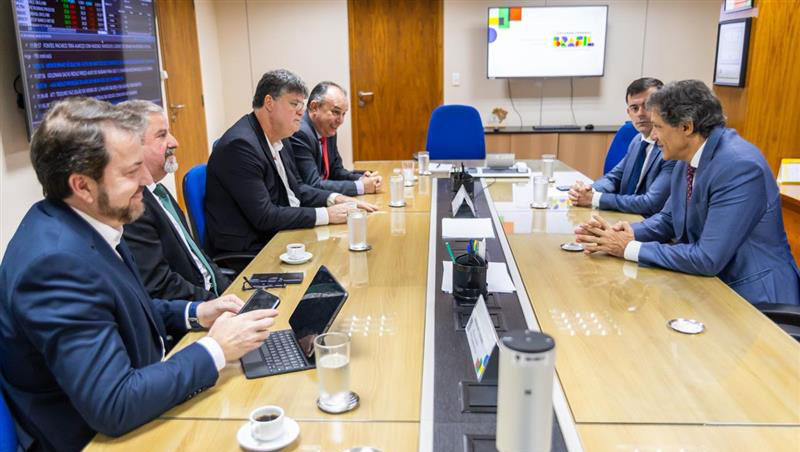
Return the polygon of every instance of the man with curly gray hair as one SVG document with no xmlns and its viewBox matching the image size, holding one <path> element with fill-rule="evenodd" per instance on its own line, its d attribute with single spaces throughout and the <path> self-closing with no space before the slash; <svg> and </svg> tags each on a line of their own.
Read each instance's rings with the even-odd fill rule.
<svg viewBox="0 0 800 452">
<path fill-rule="evenodd" d="M 649 97 L 648 108 L 652 109 L 655 138 L 662 149 L 664 159 L 678 161 L 672 174 L 670 198 L 661 212 L 632 226 L 625 222 L 610 225 L 598 215 L 575 231 L 588 253 L 603 251 L 648 266 L 654 266 L 696 275 L 717 276 L 750 303 L 800 304 L 800 272 L 791 254 L 782 219 L 779 190 L 769 166 L 759 150 L 739 136 L 735 130 L 725 128 L 725 119 L 720 102 L 702 81 L 686 80 L 671 83 Z"/>
</svg>

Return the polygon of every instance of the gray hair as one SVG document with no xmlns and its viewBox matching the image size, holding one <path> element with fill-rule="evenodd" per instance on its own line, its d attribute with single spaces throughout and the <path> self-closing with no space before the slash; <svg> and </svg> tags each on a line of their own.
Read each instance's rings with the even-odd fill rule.
<svg viewBox="0 0 800 452">
<path fill-rule="evenodd" d="M 661 118 L 672 127 L 676 127 L 681 124 L 687 124 L 691 122 L 695 131 L 706 139 L 715 127 L 725 127 L 725 117 L 718 99 L 704 83 L 698 80 L 684 80 L 669 83 L 660 90 L 652 94 L 647 101 L 647 108 L 656 110 Z"/>
<path fill-rule="evenodd" d="M 263 106 L 264 102 L 264 98 L 268 95 L 275 99 L 288 92 L 303 94 L 304 97 L 308 95 L 308 91 L 304 82 L 297 76 L 288 70 L 282 69 L 266 72 L 259 81 L 253 98 L 252 105 L 253 108 L 259 108 Z"/>
<path fill-rule="evenodd" d="M 117 104 L 116 107 L 131 111 L 132 112 L 146 117 L 150 114 L 156 113 L 160 114 L 164 114 L 164 109 L 159 105 L 147 100 L 135 99 L 131 100 L 128 100 Z"/>
<path fill-rule="evenodd" d="M 99 182 L 110 159 L 106 144 L 106 134 L 110 127 L 141 138 L 146 126 L 146 121 L 142 116 L 125 109 L 115 107 L 109 103 L 92 98 L 78 97 L 70 97 L 51 105 L 44 118 L 34 133 L 31 145 L 31 161 L 38 179 L 42 186 L 44 196 L 50 199 L 63 200 L 72 194 L 68 181 L 71 174 L 75 173 L 87 176 Z"/>
</svg>

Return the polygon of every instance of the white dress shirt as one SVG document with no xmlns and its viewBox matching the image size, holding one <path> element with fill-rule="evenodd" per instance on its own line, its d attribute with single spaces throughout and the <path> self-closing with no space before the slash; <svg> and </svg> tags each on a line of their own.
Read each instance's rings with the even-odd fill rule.
<svg viewBox="0 0 800 452">
<path fill-rule="evenodd" d="M 626 246 L 624 252 L 624 258 L 629 261 L 638 262 L 642 242 L 631 240 Z M 702 153 L 707 140 L 698 148 L 688 165 L 694 168 L 698 168 Z M 695 181 L 694 179 L 692 185 L 694 188 Z"/>
<path fill-rule="evenodd" d="M 292 207 L 300 207 L 301 203 L 289 186 L 285 168 L 279 151 L 283 149 L 283 144 L 280 140 L 276 143 L 270 143 L 268 136 L 267 141 L 278 171 L 280 177 L 284 185 L 291 208 Z M 315 208 L 316 216 L 315 226 L 330 224 L 327 209 L 323 207 Z M 326 201 L 329 206 L 335 204 L 335 198 L 340 194 L 336 193 L 332 193 Z"/>
<path fill-rule="evenodd" d="M 94 218 L 82 211 L 72 206 L 69 207 L 89 224 L 107 243 L 118 257 L 122 260 L 121 256 L 116 249 L 122 238 L 123 232 L 123 228 L 115 228 L 100 221 Z M 225 361 L 224 354 L 219 344 L 213 338 L 206 336 L 197 341 L 201 345 L 205 348 L 212 358 L 218 371 L 225 367 Z M 189 308 L 192 302 L 186 304 L 185 317 L 185 321 L 187 329 L 191 329 L 188 318 L 188 314 Z M 162 361 L 165 360 L 165 345 L 162 337 L 159 335 L 162 353 Z"/>
<path fill-rule="evenodd" d="M 648 163 L 650 159 L 651 153 L 655 146 L 655 141 L 648 138 L 642 137 L 643 141 L 647 142 L 648 145 L 645 151 L 645 158 L 639 178 L 636 187 L 637 191 L 639 187 L 643 182 L 645 173 L 648 167 Z M 599 210 L 600 200 L 604 193 L 602 192 L 598 192 L 593 190 L 592 208 Z"/>
</svg>

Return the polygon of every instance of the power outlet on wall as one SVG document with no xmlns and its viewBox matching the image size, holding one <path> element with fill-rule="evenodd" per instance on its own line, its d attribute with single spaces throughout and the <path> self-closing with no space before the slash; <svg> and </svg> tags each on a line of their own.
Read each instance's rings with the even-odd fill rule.
<svg viewBox="0 0 800 452">
<path fill-rule="evenodd" d="M 454 72 L 453 71 L 451 80 L 452 86 L 460 86 L 461 82 L 460 81 L 460 73 L 458 72 Z"/>
</svg>

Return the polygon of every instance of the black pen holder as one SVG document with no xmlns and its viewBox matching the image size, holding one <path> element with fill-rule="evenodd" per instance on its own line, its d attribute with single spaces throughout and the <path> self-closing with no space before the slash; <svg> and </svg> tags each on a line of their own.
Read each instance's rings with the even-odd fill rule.
<svg viewBox="0 0 800 452">
<path fill-rule="evenodd" d="M 468 173 L 459 171 L 451 173 L 450 178 L 451 191 L 454 193 L 458 192 L 458 191 L 463 184 L 468 194 L 471 198 L 474 197 L 474 180 L 473 176 Z"/>
<path fill-rule="evenodd" d="M 457 301 L 474 304 L 476 303 L 480 295 L 488 297 L 487 284 L 487 263 L 479 256 L 472 254 L 463 254 L 458 256 L 453 264 L 453 294 Z"/>
</svg>

